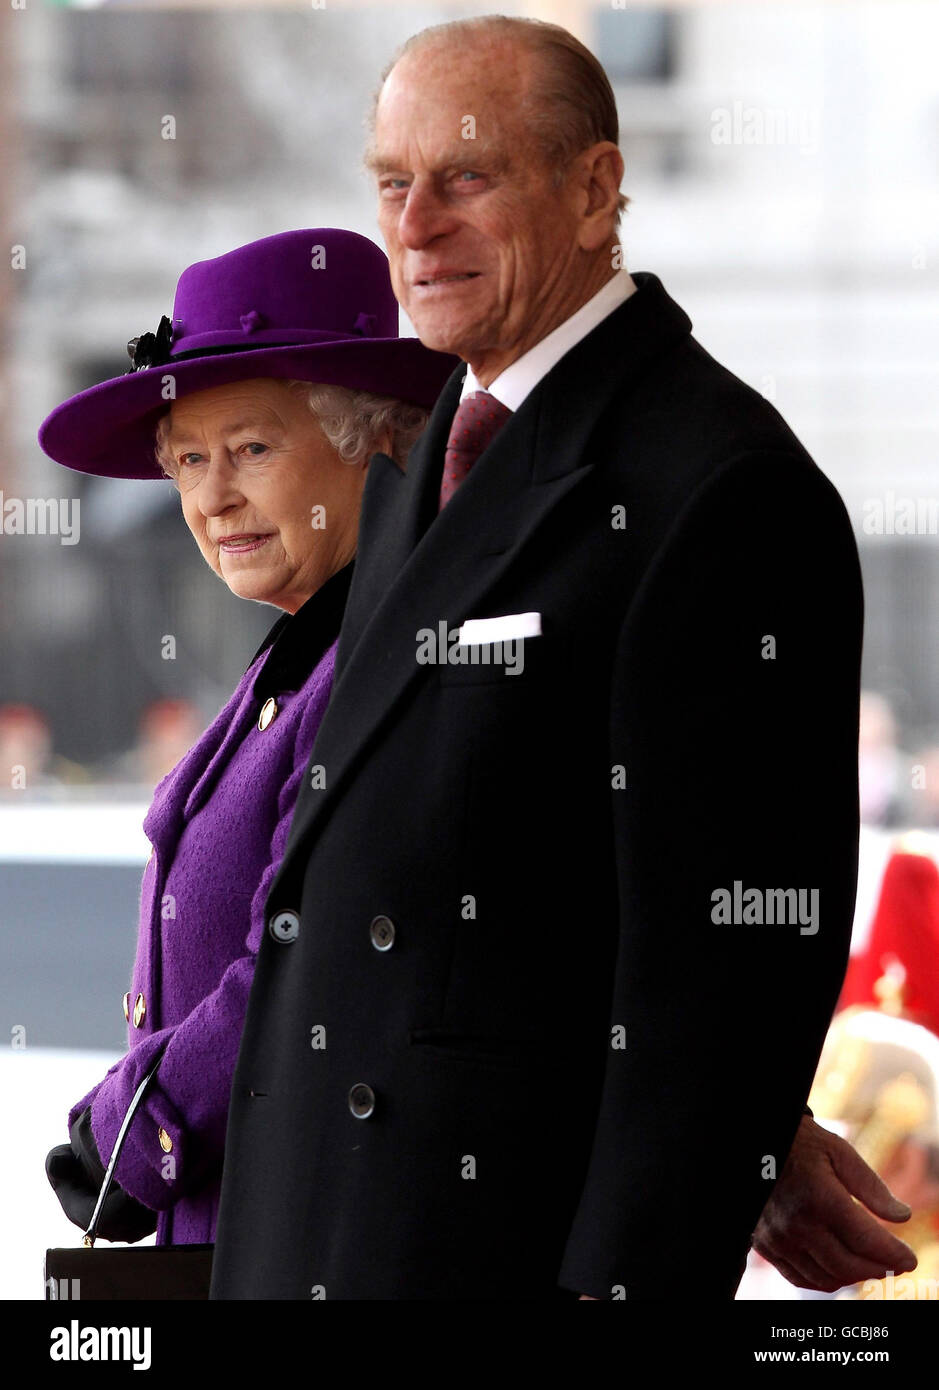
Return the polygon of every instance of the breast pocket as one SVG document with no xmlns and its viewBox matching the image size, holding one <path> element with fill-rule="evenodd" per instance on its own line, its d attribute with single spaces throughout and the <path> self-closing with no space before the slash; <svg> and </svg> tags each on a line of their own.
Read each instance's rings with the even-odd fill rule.
<svg viewBox="0 0 939 1390">
<path fill-rule="evenodd" d="M 438 667 L 440 684 L 447 686 L 497 684 L 511 685 L 521 682 L 529 683 L 536 678 L 546 661 L 545 640 L 543 634 L 491 643 L 478 643 L 450 648 L 449 654 L 453 659 Z"/>
</svg>

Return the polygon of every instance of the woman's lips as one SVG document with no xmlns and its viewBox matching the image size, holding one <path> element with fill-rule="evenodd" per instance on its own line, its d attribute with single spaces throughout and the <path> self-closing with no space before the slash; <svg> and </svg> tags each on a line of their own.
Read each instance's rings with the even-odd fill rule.
<svg viewBox="0 0 939 1390">
<path fill-rule="evenodd" d="M 229 537 L 219 541 L 219 550 L 229 554 L 243 554 L 252 552 L 262 547 L 270 537 L 272 533 L 254 534 Z"/>
</svg>

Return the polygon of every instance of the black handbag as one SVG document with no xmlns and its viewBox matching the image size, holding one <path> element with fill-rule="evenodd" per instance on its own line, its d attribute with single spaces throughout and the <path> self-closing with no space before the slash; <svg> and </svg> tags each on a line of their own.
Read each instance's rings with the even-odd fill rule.
<svg viewBox="0 0 939 1390">
<path fill-rule="evenodd" d="M 214 1244 L 162 1245 L 102 1250 L 94 1248 L 97 1225 L 130 1124 L 159 1067 L 162 1051 L 135 1092 L 118 1132 L 90 1222 L 82 1237 L 82 1246 L 47 1249 L 44 1266 L 46 1300 L 208 1300 Z"/>
</svg>

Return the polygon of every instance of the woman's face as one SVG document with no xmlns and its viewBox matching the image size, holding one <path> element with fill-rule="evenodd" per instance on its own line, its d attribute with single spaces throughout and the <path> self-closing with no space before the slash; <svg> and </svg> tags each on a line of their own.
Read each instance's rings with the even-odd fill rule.
<svg viewBox="0 0 939 1390">
<path fill-rule="evenodd" d="M 321 430 L 305 399 L 276 379 L 262 378 L 211 388 L 184 397 L 172 404 L 167 442 L 175 464 L 184 517 L 205 558 L 235 594 L 294 612 L 330 577 L 353 558 L 367 462 L 351 464 L 342 461 Z"/>
</svg>

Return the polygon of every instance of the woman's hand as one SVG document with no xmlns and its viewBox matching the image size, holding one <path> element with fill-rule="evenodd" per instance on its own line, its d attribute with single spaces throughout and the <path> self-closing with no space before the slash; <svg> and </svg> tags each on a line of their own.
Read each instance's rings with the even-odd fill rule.
<svg viewBox="0 0 939 1390">
<path fill-rule="evenodd" d="M 46 1173 L 67 1217 L 83 1230 L 89 1225 L 104 1177 L 105 1170 L 97 1150 L 90 1124 L 91 1107 L 89 1105 L 74 1121 L 70 1130 L 71 1143 L 57 1146 L 46 1157 Z M 136 1242 L 156 1230 L 157 1214 L 124 1191 L 113 1178 L 97 1225 L 97 1234 L 109 1241 Z"/>
</svg>

